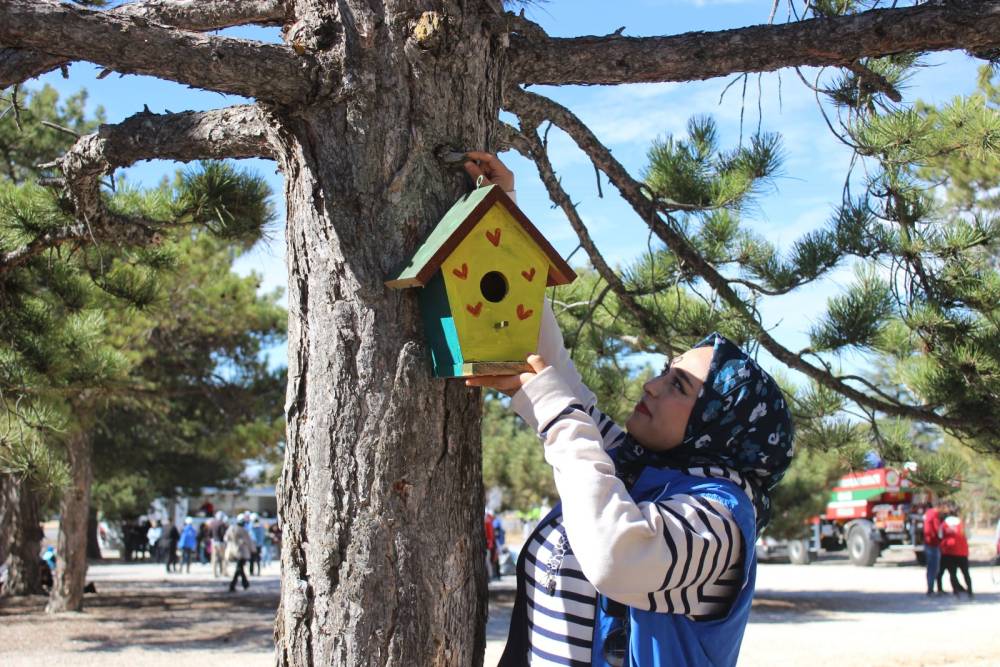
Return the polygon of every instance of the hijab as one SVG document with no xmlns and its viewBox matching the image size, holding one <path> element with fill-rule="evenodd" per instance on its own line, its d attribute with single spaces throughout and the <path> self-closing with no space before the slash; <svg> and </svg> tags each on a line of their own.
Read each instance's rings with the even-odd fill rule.
<svg viewBox="0 0 1000 667">
<path fill-rule="evenodd" d="M 645 466 L 680 469 L 719 467 L 736 472 L 749 483 L 756 512 L 758 535 L 770 519 L 769 491 L 780 481 L 792 459 L 794 431 L 790 412 L 777 382 L 738 346 L 718 333 L 713 333 L 694 347 L 713 346 L 713 353 L 708 374 L 693 406 L 681 445 L 666 451 L 650 451 L 629 435 L 622 445 L 617 458 L 618 474 L 630 488 Z"/>
</svg>

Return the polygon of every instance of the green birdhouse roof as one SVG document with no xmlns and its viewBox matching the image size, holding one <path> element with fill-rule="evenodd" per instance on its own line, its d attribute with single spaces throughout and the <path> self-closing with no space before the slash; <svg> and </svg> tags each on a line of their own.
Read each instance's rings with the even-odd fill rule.
<svg viewBox="0 0 1000 667">
<path fill-rule="evenodd" d="M 575 280 L 575 273 L 524 214 L 497 185 L 489 185 L 474 190 L 463 197 L 448 211 L 406 266 L 392 279 L 385 282 L 387 286 L 395 288 L 425 286 L 437 271 L 445 260 L 471 231 L 483 216 L 496 204 L 502 205 L 520 225 L 549 259 L 550 265 L 547 281 L 548 286 L 567 284 Z"/>
</svg>

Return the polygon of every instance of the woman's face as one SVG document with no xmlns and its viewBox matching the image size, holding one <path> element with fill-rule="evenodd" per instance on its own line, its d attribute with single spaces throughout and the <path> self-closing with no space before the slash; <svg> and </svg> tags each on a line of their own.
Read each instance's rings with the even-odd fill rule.
<svg viewBox="0 0 1000 667">
<path fill-rule="evenodd" d="M 626 423 L 627 431 L 646 448 L 655 451 L 665 451 L 680 445 L 684 438 L 687 423 L 701 388 L 708 375 L 713 353 L 711 345 L 689 350 L 674 359 L 664 373 L 645 383 L 643 395 Z"/>
</svg>

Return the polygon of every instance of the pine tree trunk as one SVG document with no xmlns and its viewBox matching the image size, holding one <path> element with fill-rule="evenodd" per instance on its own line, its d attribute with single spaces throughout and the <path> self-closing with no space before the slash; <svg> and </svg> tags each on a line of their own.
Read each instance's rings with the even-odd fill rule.
<svg viewBox="0 0 1000 667">
<path fill-rule="evenodd" d="M 33 492 L 30 482 L 10 477 L 4 488 L 3 504 L 10 512 L 9 548 L 5 562 L 8 568 L 7 579 L 2 592 L 6 595 L 28 595 L 42 593 L 40 578 L 40 558 L 41 542 L 44 536 L 40 526 L 40 506 L 37 494 Z"/>
<path fill-rule="evenodd" d="M 285 38 L 306 48 L 327 49 L 351 75 L 349 96 L 275 117 L 288 207 L 286 238 L 289 276 L 289 384 L 286 406 L 288 425 L 286 458 L 279 490 L 279 510 L 283 524 L 282 599 L 276 623 L 277 656 L 280 665 L 481 665 L 485 643 L 486 586 L 483 550 L 479 395 L 459 382 L 432 379 L 413 292 L 389 291 L 382 283 L 414 250 L 467 185 L 463 175 L 446 169 L 433 155 L 437 145 L 490 148 L 498 113 L 501 46 L 486 33 L 492 2 L 448 3 L 449 16 L 420 14 L 427 2 L 385 2 L 384 14 L 373 15 L 374 2 L 348 1 L 335 4 L 354 12 L 348 21 L 323 13 L 338 11 L 333 3 L 295 2 L 298 22 Z"/>
<path fill-rule="evenodd" d="M 103 558 L 98 537 L 98 532 L 99 528 L 96 508 L 91 506 L 88 513 L 87 535 L 86 554 L 87 560 L 101 560 Z"/>
<path fill-rule="evenodd" d="M 92 477 L 92 444 L 89 431 L 82 428 L 67 439 L 66 448 L 72 483 L 64 492 L 60 505 L 60 517 L 57 550 L 57 565 L 47 610 L 51 613 L 82 610 L 87 563 L 86 555 L 88 518 Z"/>
</svg>

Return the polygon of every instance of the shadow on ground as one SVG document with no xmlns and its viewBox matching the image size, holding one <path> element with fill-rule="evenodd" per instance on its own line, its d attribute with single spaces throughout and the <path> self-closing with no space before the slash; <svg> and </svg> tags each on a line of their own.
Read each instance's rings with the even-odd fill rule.
<svg viewBox="0 0 1000 667">
<path fill-rule="evenodd" d="M 50 616 L 44 613 L 45 596 L 7 599 L 0 606 L 0 621 L 10 630 L 16 630 L 16 626 L 77 623 L 87 631 L 75 632 L 70 628 L 68 638 L 76 650 L 90 652 L 115 652 L 138 646 L 164 651 L 230 648 L 247 651 L 258 650 L 270 651 L 273 647 L 273 616 L 278 606 L 279 586 L 277 581 L 252 581 L 250 590 L 229 593 L 223 583 L 195 584 L 184 582 L 99 582 L 97 594 L 85 596 L 85 613 Z M 105 624 L 113 631 L 102 632 L 99 627 Z"/>
<path fill-rule="evenodd" d="M 761 623 L 807 623 L 819 620 L 832 621 L 845 618 L 842 614 L 862 613 L 903 614 L 942 612 L 979 602 L 995 603 L 1000 600 L 1000 594 L 990 592 L 976 595 L 973 600 L 964 595 L 957 597 L 951 594 L 928 596 L 922 593 L 897 592 L 860 593 L 856 591 L 827 590 L 796 592 L 775 592 L 758 590 L 754 596 L 750 622 Z"/>
</svg>

